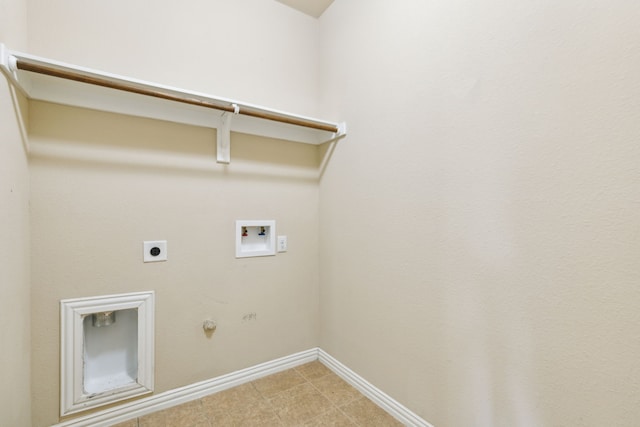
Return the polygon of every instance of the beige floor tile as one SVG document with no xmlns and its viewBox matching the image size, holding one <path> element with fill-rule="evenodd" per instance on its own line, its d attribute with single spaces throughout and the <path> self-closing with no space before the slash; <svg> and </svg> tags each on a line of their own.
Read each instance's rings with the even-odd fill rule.
<svg viewBox="0 0 640 427">
<path fill-rule="evenodd" d="M 363 397 L 339 408 L 353 421 L 359 425 L 370 427 L 390 427 L 403 426 L 403 424 L 398 421 L 366 397 Z"/>
<path fill-rule="evenodd" d="M 260 393 L 256 390 L 252 384 L 248 383 L 207 396 L 201 399 L 203 409 L 209 418 L 224 412 L 231 412 L 243 408 L 260 400 L 264 399 Z"/>
<path fill-rule="evenodd" d="M 305 383 L 301 385 L 285 391 L 276 395 L 269 400 L 275 411 L 285 425 L 293 426 L 297 426 L 332 409 L 334 405 L 309 383 Z"/>
<path fill-rule="evenodd" d="M 228 426 L 232 426 L 233 422 L 230 414 L 226 412 L 221 412 L 212 414 L 205 413 L 211 427 Z"/>
<path fill-rule="evenodd" d="M 134 419 L 119 423 L 112 426 L 110 427 L 138 427 L 138 423 L 137 418 L 134 418 Z"/>
<path fill-rule="evenodd" d="M 304 423 L 301 427 L 354 427 L 357 425 L 349 420 L 349 418 L 340 411 L 334 408 L 327 412 Z"/>
<path fill-rule="evenodd" d="M 337 405 L 344 405 L 355 400 L 364 397 L 361 393 L 335 374 L 332 373 L 310 381 L 319 391 L 333 403 Z"/>
<path fill-rule="evenodd" d="M 264 397 L 269 398 L 273 397 L 276 394 L 292 388 L 306 382 L 305 378 L 300 375 L 294 368 L 289 370 L 278 373 L 253 381 L 252 383 L 255 387 Z"/>
<path fill-rule="evenodd" d="M 176 426 L 185 427 L 198 427 L 209 426 L 209 422 L 205 414 L 200 400 L 197 400 L 189 402 L 165 410 L 166 427 L 172 427 Z"/>
<path fill-rule="evenodd" d="M 403 425 L 320 363 L 316 361 L 196 400 L 118 424 L 112 427 L 234 427 L 242 426 L 271 427 L 297 426 L 295 427 L 352 427 L 357 426 L 376 427 L 397 427 Z"/>
<path fill-rule="evenodd" d="M 314 361 L 309 363 L 299 366 L 294 369 L 308 380 L 319 378 L 332 373 L 333 372 L 320 362 L 318 361 Z"/>
<path fill-rule="evenodd" d="M 221 425 L 227 425 L 235 427 L 272 426 L 277 427 L 283 425 L 270 404 L 264 400 L 259 400 L 241 409 L 228 413 L 229 416 L 230 424 L 214 424 L 214 426 Z"/>
<path fill-rule="evenodd" d="M 143 416 L 138 418 L 138 427 L 167 427 L 165 413 L 167 411 L 163 410 Z"/>
</svg>

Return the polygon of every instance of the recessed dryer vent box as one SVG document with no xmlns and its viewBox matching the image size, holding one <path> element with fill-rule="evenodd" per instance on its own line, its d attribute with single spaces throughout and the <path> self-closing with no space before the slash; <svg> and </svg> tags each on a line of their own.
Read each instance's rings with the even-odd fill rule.
<svg viewBox="0 0 640 427">
<path fill-rule="evenodd" d="M 266 256 L 275 255 L 276 249 L 275 241 L 276 239 L 275 220 L 236 220 L 236 258 Z"/>
</svg>

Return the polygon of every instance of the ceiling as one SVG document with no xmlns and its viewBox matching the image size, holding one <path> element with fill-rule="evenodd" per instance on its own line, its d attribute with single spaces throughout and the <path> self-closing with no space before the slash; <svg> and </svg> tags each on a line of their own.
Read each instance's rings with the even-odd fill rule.
<svg viewBox="0 0 640 427">
<path fill-rule="evenodd" d="M 320 17 L 325 10 L 332 4 L 334 0 L 275 0 L 300 11 L 311 16 L 316 18 Z"/>
</svg>

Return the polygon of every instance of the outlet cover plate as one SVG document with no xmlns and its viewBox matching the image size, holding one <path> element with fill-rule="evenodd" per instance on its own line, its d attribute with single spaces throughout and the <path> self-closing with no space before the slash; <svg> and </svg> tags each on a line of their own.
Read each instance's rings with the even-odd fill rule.
<svg viewBox="0 0 640 427">
<path fill-rule="evenodd" d="M 167 240 L 162 240 L 160 241 L 143 241 L 143 260 L 146 264 L 146 262 L 154 262 L 167 261 Z"/>
<path fill-rule="evenodd" d="M 281 236 L 277 236 L 277 251 L 280 252 L 286 252 L 288 248 L 288 243 L 287 236 L 283 235 L 279 235 Z"/>
</svg>

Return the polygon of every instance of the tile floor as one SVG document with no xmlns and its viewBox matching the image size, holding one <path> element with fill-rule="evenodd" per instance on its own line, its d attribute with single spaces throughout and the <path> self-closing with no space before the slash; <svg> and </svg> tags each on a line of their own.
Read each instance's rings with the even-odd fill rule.
<svg viewBox="0 0 640 427">
<path fill-rule="evenodd" d="M 332 426 L 341 427 L 368 426 L 401 426 L 403 425 L 319 362 L 316 361 L 272 375 L 187 403 L 118 424 L 113 427 L 205 427 L 228 426 L 294 426 L 307 427 Z"/>
</svg>

